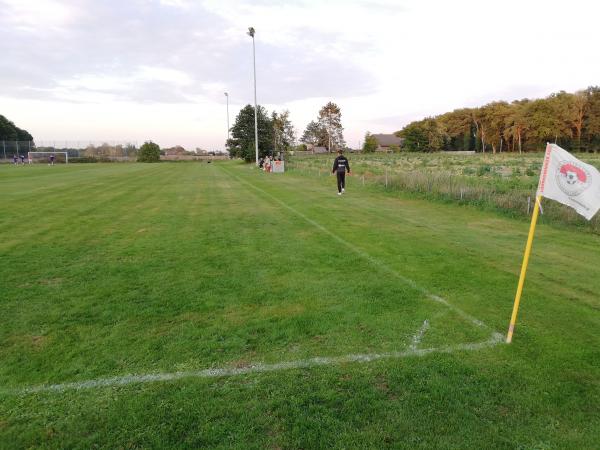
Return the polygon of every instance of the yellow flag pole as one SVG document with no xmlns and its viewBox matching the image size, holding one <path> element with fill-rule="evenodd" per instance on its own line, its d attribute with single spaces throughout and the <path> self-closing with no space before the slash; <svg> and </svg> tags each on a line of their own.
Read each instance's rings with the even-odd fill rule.
<svg viewBox="0 0 600 450">
<path fill-rule="evenodd" d="M 520 276 L 513 309 L 508 332 L 506 339 L 506 343 L 511 343 L 517 316 L 519 305 L 524 283 L 533 241 L 539 210 L 541 207 L 541 195 L 536 195 L 536 202 L 530 226 L 529 233 L 522 265 Z"/>
</svg>

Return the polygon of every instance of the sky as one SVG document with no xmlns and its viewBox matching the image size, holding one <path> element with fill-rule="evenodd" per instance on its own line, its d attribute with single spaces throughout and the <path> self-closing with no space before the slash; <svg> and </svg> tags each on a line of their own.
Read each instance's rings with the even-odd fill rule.
<svg viewBox="0 0 600 450">
<path fill-rule="evenodd" d="M 246 33 L 249 26 L 255 27 L 257 102 L 271 111 L 288 110 L 299 137 L 324 104 L 331 100 L 340 106 L 345 139 L 350 147 L 358 147 L 366 132 L 391 134 L 414 120 L 464 107 L 479 106 L 491 101 L 542 97 L 561 90 L 571 92 L 600 83 L 600 39 L 597 32 L 600 1 L 478 0 L 345 0 L 252 0 L 0 0 L 0 113 L 34 135 L 35 141 L 131 141 L 140 143 L 150 139 L 164 147 L 181 145 L 188 149 L 222 150 L 227 136 L 226 91 L 229 95 L 230 125 L 243 105 L 254 103 L 252 40 Z"/>
</svg>

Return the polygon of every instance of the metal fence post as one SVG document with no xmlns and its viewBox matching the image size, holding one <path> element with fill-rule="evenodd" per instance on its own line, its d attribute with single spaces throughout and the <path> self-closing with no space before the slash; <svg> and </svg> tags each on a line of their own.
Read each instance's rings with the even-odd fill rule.
<svg viewBox="0 0 600 450">
<path fill-rule="evenodd" d="M 3 139 L 2 144 L 3 142 L 3 148 L 4 158 L 6 161 L 7 157 L 6 159 L 6 153 L 5 142 Z"/>
<path fill-rule="evenodd" d="M 531 196 L 528 196 L 527 201 L 527 215 L 531 214 L 530 213 L 531 201 Z"/>
</svg>

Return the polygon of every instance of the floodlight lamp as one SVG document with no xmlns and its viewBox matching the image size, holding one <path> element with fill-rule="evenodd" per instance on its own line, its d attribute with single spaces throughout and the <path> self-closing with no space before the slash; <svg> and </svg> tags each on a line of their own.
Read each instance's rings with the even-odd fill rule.
<svg viewBox="0 0 600 450">
<path fill-rule="evenodd" d="M 248 32 L 247 34 L 252 37 L 254 37 L 255 31 L 256 30 L 252 27 L 250 27 L 248 28 Z"/>
</svg>

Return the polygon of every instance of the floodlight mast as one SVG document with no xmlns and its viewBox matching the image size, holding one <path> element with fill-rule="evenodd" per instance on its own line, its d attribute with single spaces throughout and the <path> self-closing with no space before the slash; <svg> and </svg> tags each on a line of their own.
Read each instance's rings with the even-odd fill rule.
<svg viewBox="0 0 600 450">
<path fill-rule="evenodd" d="M 255 29 L 249 26 L 247 34 L 252 38 L 253 48 L 253 57 L 254 79 L 254 93 L 255 115 L 254 119 L 255 123 L 255 161 L 257 166 L 259 165 L 258 148 L 258 141 L 257 122 L 257 118 L 258 114 L 257 107 L 256 82 L 256 74 L 255 51 L 255 41 L 254 37 L 255 33 Z"/>
<path fill-rule="evenodd" d="M 230 136 L 229 114 L 229 97 L 228 92 L 225 92 L 224 94 L 226 98 L 227 104 L 227 141 L 229 140 Z M 227 147 L 227 142 L 226 145 Z"/>
</svg>

